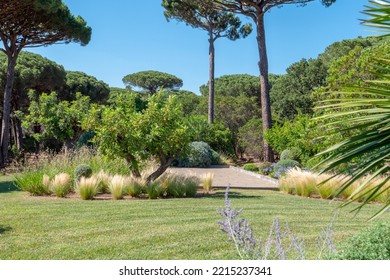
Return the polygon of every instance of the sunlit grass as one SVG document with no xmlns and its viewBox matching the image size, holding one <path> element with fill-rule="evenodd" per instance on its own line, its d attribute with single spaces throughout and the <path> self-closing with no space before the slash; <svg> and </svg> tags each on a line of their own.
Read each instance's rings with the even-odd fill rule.
<svg viewBox="0 0 390 280">
<path fill-rule="evenodd" d="M 238 259 L 235 251 L 225 234 L 220 232 L 218 224 L 219 216 L 215 209 L 224 207 L 224 191 L 219 191 L 215 195 L 205 196 L 201 198 L 144 200 L 97 201 L 85 201 L 77 199 L 56 199 L 44 197 L 32 197 L 23 192 L 0 192 L 0 227 L 9 229 L 0 235 L 0 259 L 113 259 L 141 259 L 205 259 L 209 260 L 222 259 Z M 253 227 L 257 237 L 266 237 L 273 220 L 277 215 L 283 223 L 288 222 L 292 232 L 304 239 L 308 258 L 314 258 L 317 251 L 317 238 L 321 233 L 321 229 L 327 225 L 332 218 L 340 202 L 303 198 L 270 191 L 246 190 L 233 190 L 230 195 L 234 207 L 244 209 L 242 217 L 247 219 Z M 352 208 L 341 209 L 334 224 L 336 244 L 369 225 L 367 221 L 380 207 L 376 205 L 368 205 L 356 216 L 348 211 Z M 385 214 L 379 220 L 389 219 L 389 215 Z"/>
</svg>

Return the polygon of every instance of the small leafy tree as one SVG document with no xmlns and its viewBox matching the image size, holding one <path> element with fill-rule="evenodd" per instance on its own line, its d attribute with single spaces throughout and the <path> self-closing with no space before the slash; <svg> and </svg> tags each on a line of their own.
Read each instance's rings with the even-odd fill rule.
<svg viewBox="0 0 390 280">
<path fill-rule="evenodd" d="M 208 115 L 209 123 L 214 123 L 214 87 L 215 65 L 215 41 L 220 38 L 227 38 L 231 40 L 236 40 L 242 37 L 246 37 L 252 32 L 252 26 L 249 24 L 242 25 L 240 18 L 229 12 L 218 10 L 217 7 L 213 1 L 189 0 L 163 0 L 162 5 L 165 9 L 164 13 L 167 19 L 174 19 L 185 22 L 189 26 L 207 31 L 209 39 L 209 61 L 210 65 L 209 70 L 209 106 Z"/>
<path fill-rule="evenodd" d="M 133 87 L 138 87 L 143 89 L 147 91 L 150 95 L 154 95 L 157 92 L 163 89 L 168 90 L 176 90 L 180 89 L 183 85 L 183 81 L 179 78 L 175 76 L 170 74 L 157 71 L 144 71 L 126 75 L 123 79 L 124 84 L 130 89 Z"/>
<path fill-rule="evenodd" d="M 68 101 L 59 101 L 56 93 L 54 91 L 50 94 L 42 94 L 38 96 L 35 92 L 29 92 L 30 103 L 27 114 L 20 112 L 17 113 L 22 121 L 22 125 L 27 131 L 31 132 L 34 138 L 40 143 L 45 140 L 50 139 L 55 139 L 61 142 L 65 142 L 69 145 L 75 141 L 82 133 L 81 122 L 90 109 L 90 102 L 89 97 L 83 96 L 80 93 L 76 94 L 76 100 L 70 102 Z"/>
<path fill-rule="evenodd" d="M 141 112 L 137 111 L 135 100 L 135 94 L 118 96 L 112 105 L 108 106 L 103 106 L 98 110 L 95 108 L 90 114 L 91 117 L 85 121 L 84 127 L 97 133 L 94 140 L 102 154 L 124 158 L 128 163 L 132 174 L 136 177 L 141 177 L 141 164 L 147 160 L 154 159 L 159 163 L 159 167 L 146 178 L 147 182 L 153 181 L 163 174 L 176 158 L 185 148 L 190 141 L 192 133 L 186 123 L 181 106 L 173 95 L 165 99 L 162 93 L 157 93 L 150 98 L 147 108 Z"/>
</svg>

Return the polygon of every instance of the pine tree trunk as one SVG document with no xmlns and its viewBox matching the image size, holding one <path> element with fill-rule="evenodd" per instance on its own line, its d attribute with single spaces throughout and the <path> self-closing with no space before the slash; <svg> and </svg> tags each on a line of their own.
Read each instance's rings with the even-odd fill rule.
<svg viewBox="0 0 390 280">
<path fill-rule="evenodd" d="M 210 37 L 209 40 L 209 63 L 210 67 L 209 72 L 209 96 L 208 117 L 208 121 L 211 125 L 214 121 L 214 99 L 215 101 L 214 93 L 214 89 L 215 69 L 215 53 L 214 40 L 212 32 L 209 32 Z"/>
<path fill-rule="evenodd" d="M 7 164 L 8 156 L 8 152 L 10 136 L 10 119 L 11 107 L 12 93 L 15 74 L 15 69 L 18 55 L 16 52 L 13 54 L 8 54 L 8 62 L 7 73 L 6 84 L 4 92 L 3 113 L 1 134 L 0 145 L 1 143 L 0 167 L 3 168 Z"/>
<path fill-rule="evenodd" d="M 267 53 L 265 33 L 264 18 L 264 13 L 258 13 L 257 18 L 256 24 L 257 30 L 257 38 L 259 54 L 260 57 L 259 62 L 260 77 L 261 89 L 261 104 L 262 114 L 263 134 L 268 129 L 272 128 L 272 120 L 270 99 L 269 88 L 268 60 Z M 274 154 L 271 148 L 263 137 L 263 151 L 264 161 L 269 162 L 274 162 Z"/>
</svg>

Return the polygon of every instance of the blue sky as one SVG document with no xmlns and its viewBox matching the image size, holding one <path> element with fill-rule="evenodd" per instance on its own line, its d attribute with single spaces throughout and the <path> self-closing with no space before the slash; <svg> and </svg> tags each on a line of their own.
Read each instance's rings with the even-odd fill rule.
<svg viewBox="0 0 390 280">
<path fill-rule="evenodd" d="M 160 0 L 114 0 L 110 1 L 94 0 L 63 0 L 74 14 L 81 15 L 93 29 L 92 39 L 88 46 L 82 47 L 76 44 L 56 45 L 29 50 L 40 54 L 64 66 L 66 70 L 82 71 L 116 87 L 123 87 L 122 78 L 127 74 L 147 70 L 154 70 L 171 73 L 183 79 L 184 83 L 183 89 L 199 93 L 199 86 L 208 81 L 208 44 L 206 32 L 186 26 L 184 23 L 166 22 Z M 314 58 L 333 42 L 373 34 L 360 24 L 358 20 L 364 16 L 360 13 L 369 0 L 338 0 L 331 8 L 325 8 L 316 0 L 304 7 L 297 7 L 293 5 L 287 5 L 281 8 L 275 8 L 266 15 L 266 28 L 270 73 L 281 74 L 292 63 L 304 58 Z M 216 77 L 228 74 L 247 74 L 258 75 L 258 54 L 255 33 L 246 38 L 233 42 L 226 39 L 219 39 L 216 44 Z M 251 19 L 243 19 L 250 23 Z"/>
</svg>

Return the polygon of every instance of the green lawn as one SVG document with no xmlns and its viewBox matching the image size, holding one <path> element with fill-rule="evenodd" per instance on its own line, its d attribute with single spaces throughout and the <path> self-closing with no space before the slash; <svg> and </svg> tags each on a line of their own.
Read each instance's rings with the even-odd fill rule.
<svg viewBox="0 0 390 280">
<path fill-rule="evenodd" d="M 115 201 L 87 201 L 64 199 L 31 197 L 25 193 L 14 191 L 8 178 L 2 178 L 0 184 L 0 259 L 174 259 L 237 259 L 233 245 L 227 242 L 227 236 L 219 231 L 217 208 L 221 208 L 224 204 L 222 191 L 209 197 L 190 199 Z M 338 203 L 321 200 L 300 198 L 270 191 L 232 190 L 231 198 L 235 207 L 244 209 L 243 217 L 247 218 L 254 227 L 256 232 L 266 236 L 274 217 L 279 216 L 282 222 L 288 221 L 291 229 L 305 240 L 306 248 L 309 257 L 313 258 L 316 247 L 316 239 L 331 219 Z M 341 211 L 335 225 L 335 237 L 338 242 L 347 238 L 368 225 L 367 220 L 379 207 L 375 205 L 369 205 L 356 217 L 346 209 Z M 382 220 L 389 218 L 389 214 L 381 216 Z"/>
</svg>

